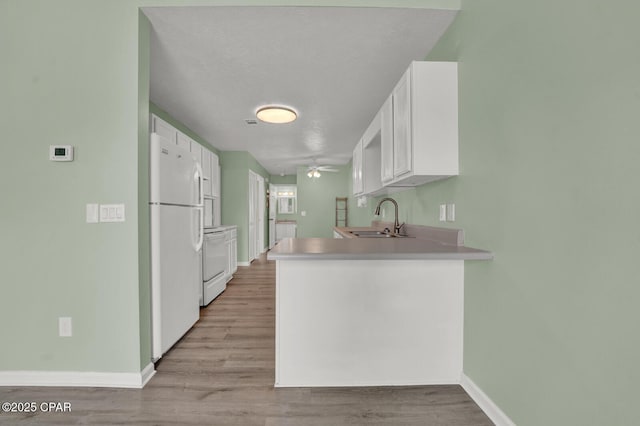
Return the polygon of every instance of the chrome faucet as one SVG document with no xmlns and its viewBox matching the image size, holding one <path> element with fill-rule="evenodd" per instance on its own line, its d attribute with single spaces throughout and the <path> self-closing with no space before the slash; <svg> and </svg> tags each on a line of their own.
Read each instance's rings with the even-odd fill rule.
<svg viewBox="0 0 640 426">
<path fill-rule="evenodd" d="M 396 201 L 392 198 L 387 197 L 380 200 L 380 201 L 377 206 L 374 213 L 376 215 L 380 215 L 380 210 L 382 203 L 386 201 L 390 201 L 394 204 L 395 210 L 394 232 L 394 234 L 399 234 L 401 229 L 402 225 L 399 224 L 398 215 L 398 205 Z"/>
</svg>

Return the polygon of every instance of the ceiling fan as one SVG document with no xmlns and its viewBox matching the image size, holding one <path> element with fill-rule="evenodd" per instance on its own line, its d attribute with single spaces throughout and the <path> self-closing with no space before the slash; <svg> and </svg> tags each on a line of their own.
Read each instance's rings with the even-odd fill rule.
<svg viewBox="0 0 640 426">
<path fill-rule="evenodd" d="M 339 170 L 334 168 L 331 166 L 324 166 L 312 165 L 314 166 L 309 166 L 307 170 L 307 176 L 310 178 L 318 178 L 321 176 L 321 172 L 338 172 Z"/>
</svg>

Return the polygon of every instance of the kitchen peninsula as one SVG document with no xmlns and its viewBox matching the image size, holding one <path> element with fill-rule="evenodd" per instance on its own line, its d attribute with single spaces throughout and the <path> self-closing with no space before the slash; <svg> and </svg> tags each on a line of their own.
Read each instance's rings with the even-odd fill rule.
<svg viewBox="0 0 640 426">
<path fill-rule="evenodd" d="M 465 247 L 461 230 L 406 225 L 409 237 L 362 238 L 355 234 L 383 230 L 384 224 L 374 222 L 370 228 L 334 228 L 335 239 L 318 238 L 284 239 L 269 252 L 268 258 L 276 261 L 276 387 L 407 385 L 446 384 L 459 383 L 462 372 L 464 278 L 464 260 L 492 260 L 492 252 Z"/>
</svg>

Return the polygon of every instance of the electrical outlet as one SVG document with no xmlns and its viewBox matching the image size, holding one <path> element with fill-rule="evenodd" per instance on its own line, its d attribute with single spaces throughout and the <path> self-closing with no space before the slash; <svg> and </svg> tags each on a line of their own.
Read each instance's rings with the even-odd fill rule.
<svg viewBox="0 0 640 426">
<path fill-rule="evenodd" d="M 440 204 L 439 209 L 439 221 L 443 222 L 447 220 L 447 208 L 446 204 Z"/>
<path fill-rule="evenodd" d="M 446 209 L 446 217 L 447 221 L 452 222 L 456 221 L 455 220 L 455 204 L 451 203 L 448 203 Z"/>
<path fill-rule="evenodd" d="M 62 337 L 72 337 L 72 318 L 70 317 L 59 317 L 59 336 Z"/>
</svg>

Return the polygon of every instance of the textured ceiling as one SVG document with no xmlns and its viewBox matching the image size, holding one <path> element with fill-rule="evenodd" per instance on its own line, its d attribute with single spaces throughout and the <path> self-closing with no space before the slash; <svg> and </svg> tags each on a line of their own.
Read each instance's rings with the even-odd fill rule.
<svg viewBox="0 0 640 426">
<path fill-rule="evenodd" d="M 424 58 L 455 17 L 456 11 L 419 9 L 319 7 L 156 7 L 142 9 L 152 23 L 150 96 L 152 101 L 222 151 L 248 151 L 272 174 L 294 174 L 296 167 L 311 164 L 347 164 L 356 143 L 410 62 Z M 294 123 L 281 125 L 261 123 L 247 126 L 244 119 L 255 119 L 255 111 L 263 104 L 281 104 L 293 107 L 300 115 Z"/>
</svg>

